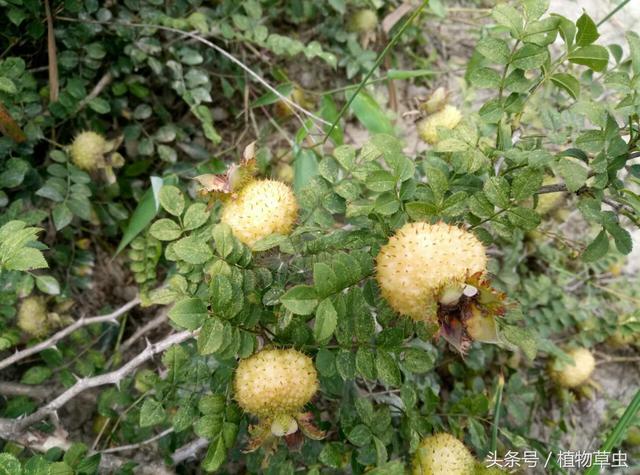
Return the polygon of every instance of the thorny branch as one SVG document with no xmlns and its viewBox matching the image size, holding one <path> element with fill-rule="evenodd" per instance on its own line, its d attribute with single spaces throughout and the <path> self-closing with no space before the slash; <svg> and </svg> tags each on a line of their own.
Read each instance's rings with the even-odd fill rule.
<svg viewBox="0 0 640 475">
<path fill-rule="evenodd" d="M 105 454 L 132 450 L 140 448 L 142 446 L 150 444 L 170 434 L 174 431 L 173 427 L 172 427 L 150 438 L 138 443 L 130 444 L 111 448 L 100 451 L 100 453 Z"/>
<path fill-rule="evenodd" d="M 58 410 L 79 394 L 88 389 L 109 384 L 118 384 L 127 374 L 157 354 L 161 353 L 172 346 L 180 343 L 192 337 L 193 333 L 188 331 L 183 331 L 169 336 L 157 343 L 148 345 L 143 351 L 117 370 L 93 377 L 80 379 L 70 388 L 32 414 L 22 419 L 0 419 L 0 437 L 11 440 L 31 425 L 51 415 L 55 416 Z"/>
<path fill-rule="evenodd" d="M 79 319 L 72 324 L 60 331 L 56 333 L 46 340 L 34 346 L 18 351 L 12 355 L 0 361 L 0 370 L 1 370 L 19 361 L 56 345 L 56 343 L 75 331 L 80 328 L 92 324 L 104 322 L 110 322 L 114 323 L 117 318 L 139 304 L 140 302 L 139 298 L 135 298 L 110 314 L 93 317 L 83 317 Z"/>
</svg>

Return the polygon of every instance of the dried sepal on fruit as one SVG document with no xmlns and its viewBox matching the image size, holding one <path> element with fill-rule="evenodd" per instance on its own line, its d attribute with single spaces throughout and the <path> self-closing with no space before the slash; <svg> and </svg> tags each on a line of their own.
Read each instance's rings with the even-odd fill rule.
<svg viewBox="0 0 640 475">
<path fill-rule="evenodd" d="M 465 445 L 459 440 L 450 434 L 446 433 L 438 433 L 422 440 L 413 458 L 413 475 L 468 475 L 474 472 L 476 461 Z"/>
<path fill-rule="evenodd" d="M 557 359 L 552 362 L 550 370 L 552 379 L 560 386 L 566 388 L 576 388 L 588 382 L 595 368 L 595 359 L 592 354 L 587 348 L 572 348 L 565 353 L 574 361 L 571 363 Z"/>
<path fill-rule="evenodd" d="M 215 174 L 205 174 L 197 176 L 193 179 L 199 183 L 201 187 L 198 191 L 199 195 L 209 198 L 209 206 L 211 207 L 217 200 L 225 201 L 236 196 L 253 178 L 257 171 L 257 166 L 255 156 L 255 141 L 246 146 L 243 153 L 243 157 L 239 164 L 233 164 L 227 169 L 226 173 L 221 175 Z"/>
<path fill-rule="evenodd" d="M 235 398 L 241 408 L 248 413 L 258 417 L 258 424 L 250 428 L 251 438 L 246 450 L 253 451 L 260 447 L 274 447 L 282 436 L 289 445 L 299 443 L 299 428 L 306 437 L 317 439 L 324 437 L 324 433 L 313 426 L 311 414 L 303 413 L 304 406 L 312 399 L 318 389 L 318 377 L 312 359 L 295 349 L 264 349 L 239 363 L 234 379 L 234 390 Z"/>
<path fill-rule="evenodd" d="M 376 276 L 382 295 L 394 310 L 415 320 L 439 325 L 441 335 L 461 352 L 465 351 L 472 340 L 497 342 L 496 317 L 504 314 L 504 295 L 494 290 L 486 278 L 487 261 L 485 248 L 473 234 L 459 227 L 443 223 L 432 224 L 418 222 L 406 224 L 398 230 L 380 250 L 376 260 Z"/>
</svg>

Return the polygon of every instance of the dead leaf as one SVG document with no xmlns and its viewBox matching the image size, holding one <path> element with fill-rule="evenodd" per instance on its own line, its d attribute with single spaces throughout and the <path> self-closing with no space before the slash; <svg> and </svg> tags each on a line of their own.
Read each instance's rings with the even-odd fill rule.
<svg viewBox="0 0 640 475">
<path fill-rule="evenodd" d="M 411 1 L 406 1 L 397 8 L 392 12 L 385 17 L 382 22 L 382 29 L 388 37 L 390 31 L 396 23 L 410 11 L 413 9 L 413 5 Z"/>
</svg>

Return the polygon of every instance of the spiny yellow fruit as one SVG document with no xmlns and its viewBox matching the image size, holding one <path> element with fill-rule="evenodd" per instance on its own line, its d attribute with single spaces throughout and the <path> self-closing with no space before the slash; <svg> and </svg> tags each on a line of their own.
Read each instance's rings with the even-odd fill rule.
<svg viewBox="0 0 640 475">
<path fill-rule="evenodd" d="M 234 383 L 235 398 L 242 409 L 251 414 L 261 417 L 276 418 L 281 415 L 293 415 L 299 413 L 315 394 L 318 388 L 317 373 L 310 357 L 294 349 L 267 349 L 259 352 L 239 363 L 235 376 Z"/>
<path fill-rule="evenodd" d="M 472 275 L 485 272 L 487 261 L 484 246 L 473 234 L 456 226 L 440 223 L 432 225 L 423 222 L 407 223 L 395 233 L 381 249 L 377 257 L 376 276 L 383 296 L 394 310 L 415 320 L 424 320 L 430 314 L 429 310 L 435 303 L 436 294 L 444 287 L 463 283 Z"/>
<path fill-rule="evenodd" d="M 378 23 L 378 19 L 377 14 L 374 10 L 368 9 L 363 9 L 354 13 L 350 20 L 349 25 L 350 30 L 361 34 L 371 32 L 377 27 Z"/>
<path fill-rule="evenodd" d="M 22 301 L 18 311 L 17 320 L 17 324 L 20 329 L 31 336 L 38 337 L 42 337 L 48 334 L 49 330 L 49 326 L 47 310 L 45 302 L 41 297 L 28 297 Z"/>
<path fill-rule="evenodd" d="M 567 355 L 573 359 L 573 364 L 556 361 L 553 366 L 551 372 L 552 377 L 560 386 L 568 388 L 574 388 L 584 383 L 589 379 L 595 368 L 595 360 L 590 351 L 585 348 L 577 348 L 566 351 Z"/>
<path fill-rule="evenodd" d="M 463 443 L 453 436 L 447 433 L 440 433 L 424 438 L 413 458 L 413 475 L 469 475 L 474 472 L 475 460 L 469 451 Z"/>
<path fill-rule="evenodd" d="M 294 194 L 291 188 L 282 182 L 271 180 L 255 180 L 243 188 L 235 199 L 229 201 L 224 207 L 220 221 L 229 225 L 233 233 L 239 240 L 247 245 L 251 246 L 261 239 L 275 233 L 286 235 L 292 231 L 298 212 L 298 205 Z"/>
<path fill-rule="evenodd" d="M 90 131 L 86 131 L 77 135 L 70 147 L 70 153 L 73 163 L 80 168 L 84 170 L 93 170 L 99 167 L 102 163 L 104 159 L 104 155 L 108 147 L 106 139 L 100 134 Z"/>
<path fill-rule="evenodd" d="M 462 118 L 462 114 L 455 106 L 449 105 L 445 105 L 441 110 L 430 115 L 418 122 L 417 126 L 420 137 L 426 142 L 430 144 L 434 144 L 438 142 L 438 127 L 453 129 L 458 125 Z"/>
</svg>

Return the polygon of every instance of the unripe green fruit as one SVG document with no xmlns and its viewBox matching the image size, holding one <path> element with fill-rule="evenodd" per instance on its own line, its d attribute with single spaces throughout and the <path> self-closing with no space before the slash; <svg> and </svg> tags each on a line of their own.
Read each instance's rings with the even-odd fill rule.
<svg viewBox="0 0 640 475">
<path fill-rule="evenodd" d="M 246 245 L 251 246 L 261 239 L 275 233 L 287 235 L 291 232 L 297 218 L 298 210 L 298 204 L 291 188 L 287 185 L 278 181 L 270 180 L 255 180 L 247 185 L 241 190 L 236 198 L 226 203 L 221 216 L 221 222 L 228 224 L 236 237 Z"/>
<path fill-rule="evenodd" d="M 417 125 L 418 133 L 423 140 L 430 144 L 434 144 L 438 142 L 438 128 L 454 129 L 460 122 L 462 118 L 461 112 L 455 107 L 451 105 L 445 105 L 441 110 L 430 115 L 418 122 Z"/>
<path fill-rule="evenodd" d="M 413 475 L 470 475 L 474 473 L 475 460 L 464 444 L 456 438 L 447 433 L 440 433 L 425 438 L 421 443 L 413 458 Z"/>
<path fill-rule="evenodd" d="M 28 297 L 22 301 L 18 311 L 17 320 L 17 324 L 20 329 L 31 336 L 38 337 L 46 336 L 50 331 L 48 317 L 45 301 L 39 297 Z"/>
<path fill-rule="evenodd" d="M 75 165 L 84 170 L 93 170 L 99 167 L 102 163 L 104 159 L 104 154 L 107 148 L 107 140 L 101 135 L 91 131 L 85 131 L 76 136 L 70 148 L 71 159 Z"/>
<path fill-rule="evenodd" d="M 578 348 L 567 351 L 567 355 L 574 360 L 574 364 L 556 361 L 551 368 L 551 376 L 561 387 L 570 388 L 574 388 L 584 383 L 589 379 L 595 368 L 595 360 L 590 351 L 584 348 Z"/>
<path fill-rule="evenodd" d="M 349 30 L 362 34 L 374 31 L 378 24 L 378 19 L 377 15 L 375 11 L 370 9 L 363 9 L 354 13 L 350 20 L 349 26 Z"/>
<path fill-rule="evenodd" d="M 311 400 L 318 388 L 317 373 L 310 357 L 294 349 L 267 349 L 255 354 L 239 363 L 234 380 L 234 386 L 235 398 L 241 408 L 247 412 L 256 416 L 273 418 L 284 415 L 296 415 Z M 289 425 L 280 421 L 284 432 Z"/>
<path fill-rule="evenodd" d="M 394 310 L 417 321 L 424 320 L 428 316 L 437 294 L 445 286 L 461 285 L 472 275 L 485 272 L 487 261 L 484 246 L 473 234 L 458 227 L 442 223 L 432 225 L 422 222 L 406 224 L 398 230 L 381 249 L 377 257 L 376 276 L 383 296 Z"/>
</svg>

